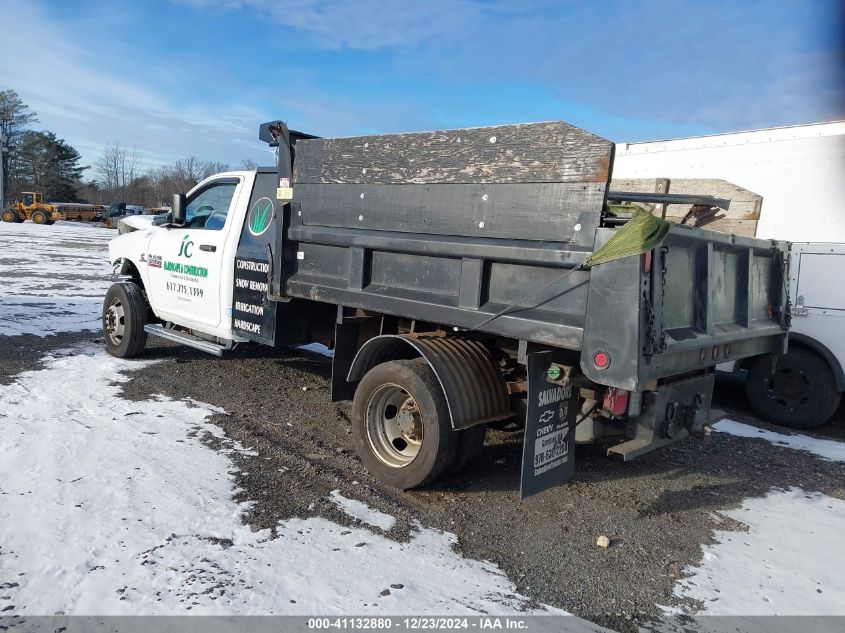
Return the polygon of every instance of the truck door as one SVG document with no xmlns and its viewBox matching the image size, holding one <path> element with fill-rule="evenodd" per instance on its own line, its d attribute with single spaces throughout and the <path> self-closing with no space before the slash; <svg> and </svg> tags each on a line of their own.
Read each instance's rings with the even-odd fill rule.
<svg viewBox="0 0 845 633">
<path fill-rule="evenodd" d="M 191 193 L 186 202 L 186 226 L 176 228 L 164 228 L 152 232 L 147 251 L 149 290 L 153 295 L 151 301 L 160 317 L 173 320 L 180 325 L 195 327 L 212 335 L 223 319 L 225 298 L 223 294 L 224 279 L 232 275 L 222 267 L 228 252 L 236 247 L 237 238 L 229 239 L 239 196 L 243 187 L 242 179 L 237 177 L 222 177 L 207 182 Z M 230 263 L 232 253 L 228 253 Z"/>
</svg>

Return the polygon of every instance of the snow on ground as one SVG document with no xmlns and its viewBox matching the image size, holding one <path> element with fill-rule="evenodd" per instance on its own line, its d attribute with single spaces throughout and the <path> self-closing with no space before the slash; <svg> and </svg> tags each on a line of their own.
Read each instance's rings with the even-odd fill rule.
<svg viewBox="0 0 845 633">
<path fill-rule="evenodd" d="M 65 298 L 47 299 L 28 297 L 16 297 L 0 296 L 0 334 L 11 336 L 26 334 L 44 336 L 61 332 L 85 330 L 98 330 L 101 326 L 100 317 L 102 306 L 102 298 Z"/>
<path fill-rule="evenodd" d="M 320 343 L 310 343 L 310 344 L 299 346 L 299 349 L 302 349 L 308 351 L 326 356 L 332 357 L 335 352 L 324 345 Z"/>
<path fill-rule="evenodd" d="M 845 501 L 820 494 L 809 494 L 797 488 L 786 490 L 773 490 L 766 497 L 746 499 L 739 510 L 721 513 L 746 525 L 748 531 L 716 531 L 716 543 L 705 547 L 702 564 L 684 571 L 690 575 L 680 581 L 675 590 L 676 596 L 703 601 L 703 609 L 697 613 L 708 615 L 845 615 L 845 555 L 841 543 L 845 529 Z"/>
<path fill-rule="evenodd" d="M 392 529 L 396 522 L 395 518 L 390 515 L 373 509 L 358 500 L 350 499 L 342 495 L 339 490 L 335 490 L 330 493 L 330 500 L 334 503 L 344 512 L 348 515 L 366 524 L 388 531 Z"/>
<path fill-rule="evenodd" d="M 111 282 L 112 269 L 108 261 L 107 242 L 117 235 L 115 231 L 79 223 L 59 222 L 52 226 L 27 223 L 0 223 L 0 334 L 16 335 L 23 334 L 47 335 L 59 332 L 98 329 L 102 299 Z"/>
<path fill-rule="evenodd" d="M 817 456 L 830 461 L 845 462 L 845 443 L 837 441 L 811 437 L 800 433 L 790 434 L 778 433 L 728 419 L 724 419 L 714 425 L 714 430 L 736 436 L 749 438 L 764 439 L 778 446 L 810 452 Z"/>
<path fill-rule="evenodd" d="M 220 452 L 201 443 L 203 433 L 223 438 L 222 430 L 207 421 L 213 409 L 200 403 L 157 398 L 141 403 L 122 399 L 119 384 L 129 379 L 122 373 L 145 362 L 114 359 L 97 349 L 85 348 L 55 353 L 40 370 L 21 373 L 13 384 L 0 388 L 0 568 L 3 606 L 14 605 L 9 614 L 180 614 L 474 613 L 514 613 L 530 606 L 503 573 L 491 563 L 466 559 L 454 551 L 455 536 L 419 526 L 406 543 L 399 543 L 362 528 L 348 528 L 320 518 L 293 519 L 279 523 L 275 539 L 267 530 L 254 532 L 240 520 L 245 507 L 233 501 L 233 465 L 226 453 L 246 449 L 232 445 Z M 353 515 L 387 529 L 393 518 L 336 495 L 334 500 Z"/>
<path fill-rule="evenodd" d="M 667 609 L 668 613 L 695 613 L 703 615 L 814 615 L 845 615 L 845 576 L 840 572 L 845 566 L 845 550 L 839 545 L 845 530 L 845 501 L 818 493 L 808 493 L 798 488 L 786 490 L 773 489 L 765 497 L 744 499 L 740 509 L 721 512 L 715 516 L 720 523 L 725 516 L 746 526 L 739 530 L 717 530 L 714 535 L 715 543 L 703 547 L 702 562 L 684 570 L 685 576 L 675 587 L 675 596 L 700 601 L 701 610 Z M 762 429 L 725 418 L 714 426 L 715 430 L 742 438 L 764 439 L 779 447 L 809 452 L 824 460 L 845 462 L 845 443 L 810 437 L 799 433 L 785 434 Z"/>
</svg>

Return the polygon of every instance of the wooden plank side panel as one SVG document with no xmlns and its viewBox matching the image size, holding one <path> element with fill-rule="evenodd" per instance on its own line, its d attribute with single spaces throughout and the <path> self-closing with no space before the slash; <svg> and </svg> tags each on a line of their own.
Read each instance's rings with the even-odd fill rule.
<svg viewBox="0 0 845 633">
<path fill-rule="evenodd" d="M 706 195 L 731 200 L 730 210 L 719 211 L 730 220 L 759 220 L 762 201 L 762 196 L 727 181 L 716 179 L 670 179 L 668 194 L 697 194 Z M 642 193 L 652 193 L 656 191 L 655 187 L 660 179 L 630 179 L 614 178 L 611 182 L 610 191 L 626 191 Z M 690 205 L 670 205 L 667 216 L 677 216 L 682 218 L 690 209 Z"/>
<path fill-rule="evenodd" d="M 732 220 L 728 218 L 724 218 L 702 226 L 704 229 L 747 237 L 755 237 L 758 220 Z M 667 219 L 679 223 L 683 218 L 683 216 L 667 216 Z"/>
<path fill-rule="evenodd" d="M 406 185 L 298 184 L 294 189 L 295 201 L 300 203 L 304 225 L 475 237 L 520 239 L 567 242 L 592 247 L 595 230 L 599 223 L 606 185 L 598 183 L 534 183 L 530 184 L 490 185 L 456 184 L 434 185 Z"/>
<path fill-rule="evenodd" d="M 586 182 L 608 184 L 613 150 L 612 142 L 562 122 L 550 122 L 413 133 L 327 139 L 302 140 L 298 142 L 294 178 L 294 183 L 410 184 L 471 183 Z"/>
</svg>

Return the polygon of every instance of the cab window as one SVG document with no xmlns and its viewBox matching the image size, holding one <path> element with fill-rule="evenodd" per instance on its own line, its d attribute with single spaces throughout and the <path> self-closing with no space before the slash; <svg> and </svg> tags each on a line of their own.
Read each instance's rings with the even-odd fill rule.
<svg viewBox="0 0 845 633">
<path fill-rule="evenodd" d="M 237 181 L 220 181 L 212 184 L 192 195 L 189 199 L 186 206 L 186 228 L 201 228 L 211 230 L 221 230 L 224 226 L 237 186 Z"/>
</svg>

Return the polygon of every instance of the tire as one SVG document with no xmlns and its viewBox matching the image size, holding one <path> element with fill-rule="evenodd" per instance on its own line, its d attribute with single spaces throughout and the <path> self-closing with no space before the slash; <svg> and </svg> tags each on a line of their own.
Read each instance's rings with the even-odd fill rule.
<svg viewBox="0 0 845 633">
<path fill-rule="evenodd" d="M 4 210 L 2 213 L 2 221 L 10 223 L 16 222 L 17 218 L 15 213 L 10 210 Z"/>
<path fill-rule="evenodd" d="M 113 283 L 109 289 L 104 300 L 102 316 L 103 332 L 108 352 L 112 355 L 119 358 L 127 358 L 139 355 L 145 347 L 147 336 L 143 326 L 147 323 L 148 313 L 148 306 L 142 290 L 137 284 L 130 282 Z"/>
<path fill-rule="evenodd" d="M 483 453 L 486 434 L 486 424 L 480 424 L 469 428 L 458 431 L 458 444 L 455 459 L 448 470 L 449 474 L 457 474 L 479 459 Z"/>
<path fill-rule="evenodd" d="M 385 362 L 371 369 L 359 383 L 354 396 L 352 408 L 352 427 L 353 441 L 358 454 L 368 471 L 385 484 L 405 490 L 429 484 L 443 474 L 454 463 L 458 448 L 459 434 L 453 431 L 444 393 L 433 371 L 423 359 Z"/>
<path fill-rule="evenodd" d="M 43 211 L 37 210 L 32 213 L 31 217 L 32 221 L 36 224 L 43 224 L 47 223 L 48 219 L 47 214 Z"/>
<path fill-rule="evenodd" d="M 767 355 L 756 358 L 749 368 L 746 383 L 746 394 L 753 409 L 763 418 L 776 424 L 796 429 L 811 429 L 823 425 L 835 413 L 841 400 L 841 393 L 837 388 L 834 376 L 826 361 L 817 354 L 801 347 L 791 348 L 785 356 L 778 356 L 772 373 L 772 357 Z"/>
</svg>

